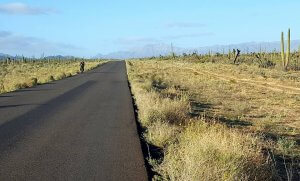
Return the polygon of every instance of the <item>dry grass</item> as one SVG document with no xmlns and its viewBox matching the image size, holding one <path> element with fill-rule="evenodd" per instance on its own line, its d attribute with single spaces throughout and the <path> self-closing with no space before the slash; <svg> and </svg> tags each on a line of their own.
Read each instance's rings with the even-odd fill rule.
<svg viewBox="0 0 300 181">
<path fill-rule="evenodd" d="M 35 85 L 40 84 L 46 83 L 55 80 L 59 80 L 71 76 L 76 75 L 79 71 L 79 62 L 69 61 L 53 61 L 47 62 L 37 61 L 39 62 L 19 63 L 9 63 L 11 64 L 2 63 L 0 67 L 0 93 L 3 93 L 12 91 L 23 88 L 31 87 Z M 105 62 L 103 61 L 86 61 L 86 71 L 96 67 Z"/>
<path fill-rule="evenodd" d="M 294 80 L 285 80 L 282 84 L 278 84 L 274 81 L 268 79 L 261 84 L 257 84 L 240 81 L 244 77 L 252 77 L 245 72 L 235 76 L 234 72 L 230 75 L 228 74 L 239 68 L 238 66 L 217 64 L 207 63 L 199 64 L 193 63 L 171 62 L 151 62 L 146 62 L 136 63 L 136 66 L 140 69 L 146 68 L 153 71 L 157 79 L 163 80 L 165 84 L 172 86 L 179 86 L 189 94 L 193 102 L 199 103 L 191 107 L 194 113 L 200 115 L 204 113 L 221 121 L 231 126 L 274 135 L 281 137 L 282 135 L 291 139 L 299 139 L 300 131 L 300 106 L 299 102 L 300 98 L 296 90 L 292 92 L 284 88 L 286 84 L 290 84 L 294 81 L 295 85 L 300 83 Z M 274 91 L 273 83 L 282 87 L 277 87 Z M 257 81 L 254 77 L 250 81 Z M 235 79 L 225 78 L 229 76 Z M 223 70 L 227 67 L 227 71 Z M 285 72 L 282 74 L 290 74 Z M 163 90 L 160 94 L 164 94 Z M 280 74 L 282 72 L 277 70 Z M 208 107 L 202 106 L 209 105 Z"/>
<path fill-rule="evenodd" d="M 155 61 L 131 61 L 127 63 L 129 79 L 131 83 L 132 89 L 139 111 L 139 120 L 147 130 L 144 136 L 147 142 L 163 149 L 164 155 L 163 160 L 148 159 L 160 176 L 155 177 L 156 179 L 171 180 L 206 180 L 269 180 L 281 177 L 286 177 L 272 168 L 280 169 L 280 164 L 274 165 L 274 155 L 290 156 L 294 159 L 298 157 L 299 146 L 296 142 L 299 134 L 299 114 L 297 104 L 294 100 L 298 95 L 293 92 L 276 91 L 271 89 L 267 89 L 261 86 L 240 81 L 244 77 L 229 72 L 240 69 L 237 66 L 207 63 L 196 63 L 176 61 Z M 248 77 L 253 81 L 258 81 L 251 73 Z M 247 71 L 242 71 L 243 76 L 247 77 Z M 223 71 L 231 78 L 225 78 Z M 274 137 L 278 139 L 268 139 Z M 224 71 L 226 66 L 228 70 Z"/>
<path fill-rule="evenodd" d="M 155 170 L 162 175 L 162 180 L 209 180 L 207 181 L 216 180 L 272 180 L 269 165 L 261 154 L 262 147 L 258 145 L 260 140 L 250 135 L 237 132 L 220 125 L 209 125 L 200 121 L 201 122 L 193 123 L 187 127 L 183 133 L 178 136 L 178 143 L 169 144 L 171 145 L 166 148 L 164 160 L 162 163 L 155 167 Z"/>
</svg>

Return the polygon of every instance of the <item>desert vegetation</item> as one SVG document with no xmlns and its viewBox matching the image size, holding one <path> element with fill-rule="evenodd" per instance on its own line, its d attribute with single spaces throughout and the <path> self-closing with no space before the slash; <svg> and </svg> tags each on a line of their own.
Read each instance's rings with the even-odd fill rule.
<svg viewBox="0 0 300 181">
<path fill-rule="evenodd" d="M 31 87 L 36 85 L 58 80 L 75 75 L 79 73 L 79 62 L 83 60 L 46 60 L 42 59 L 42 60 L 37 59 L 33 60 L 27 60 L 24 58 L 18 61 L 12 59 L 8 59 L 0 62 L 0 93 L 10 92 L 18 89 Z M 90 70 L 100 65 L 106 61 L 94 60 L 84 60 L 86 64 L 85 71 Z"/>
<path fill-rule="evenodd" d="M 164 56 L 127 61 L 128 75 L 135 101 L 137 105 L 139 121 L 141 125 L 145 130 L 142 136 L 149 148 L 148 161 L 156 173 L 153 180 L 298 180 L 300 168 L 300 102 L 300 75 L 298 63 L 299 52 L 290 52 L 289 44 L 287 52 L 267 52 L 261 51 L 257 53 L 242 53 L 238 50 L 230 50 L 227 54 L 210 52 L 204 56 L 196 53 L 189 54 Z"/>
</svg>

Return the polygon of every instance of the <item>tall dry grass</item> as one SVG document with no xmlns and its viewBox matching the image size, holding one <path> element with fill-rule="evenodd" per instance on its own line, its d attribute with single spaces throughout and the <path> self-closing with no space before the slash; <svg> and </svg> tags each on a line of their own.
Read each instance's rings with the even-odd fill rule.
<svg viewBox="0 0 300 181">
<path fill-rule="evenodd" d="M 31 87 L 35 85 L 49 82 L 55 80 L 63 79 L 63 78 L 75 75 L 79 73 L 79 61 L 49 61 L 51 62 L 46 61 L 42 62 L 41 60 L 37 62 L 19 63 L 12 63 L 8 64 L 4 63 L 1 63 L 0 68 L 0 93 L 3 93 L 12 91 L 23 88 Z M 100 65 L 106 61 L 86 61 L 85 71 L 87 71 L 96 67 Z"/>
<path fill-rule="evenodd" d="M 138 109 L 139 120 L 146 129 L 144 135 L 144 139 L 150 144 L 162 149 L 164 157 L 159 159 L 155 159 L 150 156 L 148 159 L 153 168 L 158 174 L 153 178 L 157 180 L 273 180 L 274 174 L 268 157 L 263 151 L 263 141 L 259 136 L 226 127 L 213 118 L 202 115 L 194 117 L 194 108 L 191 103 L 197 98 L 192 91 L 196 86 L 201 90 L 210 85 L 198 85 L 188 81 L 192 79 L 192 75 L 183 76 L 187 72 L 182 69 L 179 73 L 180 66 L 176 67 L 173 63 L 160 63 L 153 61 L 129 61 L 127 65 L 129 79 Z M 188 82 L 191 84 L 185 84 L 182 82 Z"/>
<path fill-rule="evenodd" d="M 272 180 L 272 173 L 269 162 L 264 157 L 262 151 L 262 147 L 258 138 L 254 136 L 231 130 L 219 124 L 211 125 L 203 122 L 203 120 L 197 120 L 184 129 L 182 133 L 177 136 L 177 141 L 169 145 L 165 150 L 165 155 L 162 163 L 154 167 L 155 170 L 162 175 L 162 180 L 188 180 L 192 181 L 199 180 L 205 180 L 209 181 L 214 180 Z"/>
</svg>

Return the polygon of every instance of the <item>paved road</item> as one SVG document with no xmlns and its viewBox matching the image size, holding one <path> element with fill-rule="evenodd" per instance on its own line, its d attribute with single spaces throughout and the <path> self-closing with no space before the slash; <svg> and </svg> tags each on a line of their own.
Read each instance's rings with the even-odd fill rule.
<svg viewBox="0 0 300 181">
<path fill-rule="evenodd" d="M 93 180 L 147 180 L 147 175 L 136 126 L 133 107 L 127 82 L 125 62 L 110 62 L 92 71 L 83 74 L 33 88 L 25 89 L 10 93 L 0 95 L 0 180 Z"/>
</svg>

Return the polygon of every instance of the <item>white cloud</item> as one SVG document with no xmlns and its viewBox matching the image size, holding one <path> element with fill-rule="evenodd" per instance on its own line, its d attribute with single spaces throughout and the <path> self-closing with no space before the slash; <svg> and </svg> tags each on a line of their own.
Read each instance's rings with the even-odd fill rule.
<svg viewBox="0 0 300 181">
<path fill-rule="evenodd" d="M 7 31 L 0 31 L 0 38 L 10 36 L 11 34 L 11 32 Z"/>
<path fill-rule="evenodd" d="M 44 53 L 47 55 L 59 55 L 57 54 L 65 55 L 69 55 L 75 52 L 80 52 L 77 50 L 81 50 L 83 49 L 69 44 L 68 44 L 52 42 L 39 38 L 20 35 L 15 34 L 11 32 L 5 31 L 0 31 L 0 53 L 4 53 L 14 55 L 19 54 L 17 55 L 34 56 L 38 56 Z"/>
<path fill-rule="evenodd" d="M 12 14 L 14 15 L 18 14 L 29 15 L 39 15 L 44 14 L 55 13 L 56 11 L 52 9 L 48 8 L 45 8 L 33 7 L 23 3 L 15 2 L 17 3 L 12 3 L 0 4 L 0 13 L 8 14 Z"/>
</svg>

